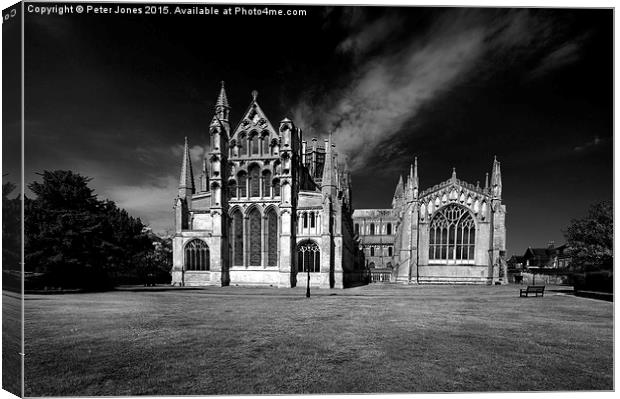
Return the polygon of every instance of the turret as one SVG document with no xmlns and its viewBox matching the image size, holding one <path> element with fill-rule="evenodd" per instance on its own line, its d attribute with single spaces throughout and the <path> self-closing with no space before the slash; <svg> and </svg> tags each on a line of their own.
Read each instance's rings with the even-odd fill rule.
<svg viewBox="0 0 620 399">
<path fill-rule="evenodd" d="M 418 167 L 417 162 L 417 157 L 415 157 L 414 160 L 414 164 L 412 178 L 413 200 L 417 200 L 418 196 L 419 188 Z"/>
<path fill-rule="evenodd" d="M 504 284 L 507 283 L 507 266 L 504 257 L 506 240 L 505 217 L 506 210 L 505 205 L 501 204 L 502 185 L 500 164 L 494 156 L 491 178 L 491 184 L 487 192 L 492 197 L 491 204 L 491 231 L 492 233 L 490 247 L 491 262 L 490 267 L 492 270 L 493 283 L 500 282 Z"/>
<path fill-rule="evenodd" d="M 502 184 L 500 163 L 495 156 L 493 164 L 491 180 L 491 194 L 494 199 L 501 199 L 502 191 Z"/>
<path fill-rule="evenodd" d="M 210 176 L 205 180 L 208 185 L 207 190 L 211 190 L 211 209 L 222 209 L 225 198 L 223 194 L 227 179 L 226 172 L 228 149 L 229 131 L 230 129 L 228 120 L 230 108 L 228 102 L 224 84 L 222 81 L 220 92 L 215 105 L 214 114 L 209 130 L 211 141 L 211 147 L 208 156 Z M 205 171 L 208 169 L 205 164 Z"/>
<path fill-rule="evenodd" d="M 336 180 L 334 174 L 334 164 L 332 144 L 332 137 L 330 132 L 330 138 L 325 140 L 325 159 L 323 168 L 323 172 L 321 181 L 322 191 L 324 195 L 329 194 L 333 199 L 335 196 L 337 187 L 336 186 Z"/>
<path fill-rule="evenodd" d="M 282 144 L 279 152 L 281 160 L 281 205 L 292 205 L 294 200 L 294 192 L 293 187 L 295 175 L 294 174 L 295 169 L 293 162 L 296 161 L 293 158 L 298 150 L 298 146 L 297 142 L 298 134 L 292 121 L 285 117 L 280 123 L 279 132 L 281 136 Z"/>
<path fill-rule="evenodd" d="M 301 155 L 302 165 L 306 166 L 306 159 L 307 141 L 302 141 L 301 151 Z"/>
<path fill-rule="evenodd" d="M 294 157 L 297 157 L 299 144 L 297 140 L 299 136 L 292 121 L 285 117 L 280 123 L 278 130 L 281 140 L 281 145 L 279 149 L 279 153 L 281 165 L 281 171 L 280 175 L 281 183 L 281 201 L 279 205 L 280 213 L 280 226 L 279 267 L 279 286 L 296 286 L 297 257 L 295 256 L 296 208 L 296 189 L 295 180 L 297 176 L 297 172 L 296 163 L 300 161 Z"/>
</svg>

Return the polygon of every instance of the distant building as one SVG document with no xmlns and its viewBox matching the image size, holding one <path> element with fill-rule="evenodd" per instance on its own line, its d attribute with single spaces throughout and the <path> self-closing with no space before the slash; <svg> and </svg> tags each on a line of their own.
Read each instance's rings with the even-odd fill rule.
<svg viewBox="0 0 620 399">
<path fill-rule="evenodd" d="M 396 234 L 396 227 L 399 222 L 399 216 L 397 212 L 391 209 L 363 209 L 354 211 L 354 232 L 358 236 L 367 267 L 372 268 L 393 268 L 398 261 L 398 257 L 395 250 L 394 242 Z"/>
<path fill-rule="evenodd" d="M 508 268 L 510 270 L 523 270 L 524 265 L 524 261 L 523 256 L 520 256 L 514 255 L 509 258 L 507 262 Z"/>
<path fill-rule="evenodd" d="M 528 247 L 523 256 L 523 266 L 529 269 L 532 268 L 562 269 L 570 267 L 571 258 L 567 252 L 567 245 L 565 244 L 555 248 L 554 242 L 550 242 L 546 248 L 536 248 Z"/>
</svg>

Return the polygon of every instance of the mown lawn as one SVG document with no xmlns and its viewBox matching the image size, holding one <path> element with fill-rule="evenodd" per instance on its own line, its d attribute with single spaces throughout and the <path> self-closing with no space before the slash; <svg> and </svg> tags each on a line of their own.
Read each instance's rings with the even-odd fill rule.
<svg viewBox="0 0 620 399">
<path fill-rule="evenodd" d="M 2 388 L 18 396 L 22 396 L 21 349 L 22 338 L 21 309 L 21 297 L 19 293 L 3 290 L 2 295 Z"/>
<path fill-rule="evenodd" d="M 28 295 L 26 301 L 26 336 L 25 379 L 27 396 L 64 395 L 150 395 L 387 392 L 579 390 L 613 390 L 613 303 L 548 292 L 544 298 L 519 298 L 517 286 L 453 287 L 431 286 L 411 287 L 374 285 L 339 291 L 317 289 L 309 300 L 304 297 L 304 289 L 217 287 L 195 290 L 137 291 L 63 295 Z"/>
</svg>

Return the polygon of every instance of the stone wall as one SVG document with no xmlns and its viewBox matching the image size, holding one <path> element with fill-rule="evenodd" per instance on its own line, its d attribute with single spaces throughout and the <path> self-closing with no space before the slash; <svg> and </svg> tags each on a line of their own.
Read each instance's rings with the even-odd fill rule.
<svg viewBox="0 0 620 399">
<path fill-rule="evenodd" d="M 488 274 L 488 265 L 428 265 L 422 266 L 418 268 L 419 275 L 418 279 L 419 283 L 452 284 L 487 284 L 490 282 Z M 412 277 L 412 281 L 415 281 L 415 273 Z"/>
</svg>

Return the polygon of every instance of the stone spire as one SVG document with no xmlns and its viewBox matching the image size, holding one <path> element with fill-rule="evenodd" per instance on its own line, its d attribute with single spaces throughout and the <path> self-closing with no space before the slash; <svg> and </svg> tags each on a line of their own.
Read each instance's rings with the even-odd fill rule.
<svg viewBox="0 0 620 399">
<path fill-rule="evenodd" d="M 419 190 L 418 166 L 417 161 L 417 155 L 414 159 L 414 163 L 413 170 L 412 179 L 413 193 L 414 199 L 417 199 Z"/>
<path fill-rule="evenodd" d="M 221 80 L 221 87 L 219 95 L 216 104 L 216 106 L 220 106 L 229 107 L 227 96 L 225 89 L 225 82 Z"/>
<path fill-rule="evenodd" d="M 399 180 L 397 184 L 396 189 L 394 194 L 394 198 L 400 198 L 403 196 L 404 190 L 403 180 L 402 175 L 400 175 Z"/>
<path fill-rule="evenodd" d="M 489 176 L 488 171 L 485 175 L 485 183 L 484 190 L 487 191 L 489 190 Z"/>
<path fill-rule="evenodd" d="M 492 194 L 494 198 L 501 198 L 502 190 L 502 185 L 501 172 L 500 163 L 495 156 L 494 159 L 491 180 L 491 186 Z"/>
<path fill-rule="evenodd" d="M 224 81 L 221 82 L 221 87 L 215 107 L 215 113 L 218 119 L 222 121 L 228 121 L 229 114 L 230 108 L 227 97 L 224 84 L 225 85 Z"/>
<path fill-rule="evenodd" d="M 187 137 L 185 137 L 184 150 L 180 176 L 179 189 L 179 196 L 184 197 L 190 194 L 195 194 L 195 189 L 193 172 Z"/>
<path fill-rule="evenodd" d="M 453 183 L 456 183 L 456 169 L 457 168 L 453 167 L 452 176 L 451 174 L 451 179 Z"/>
</svg>

